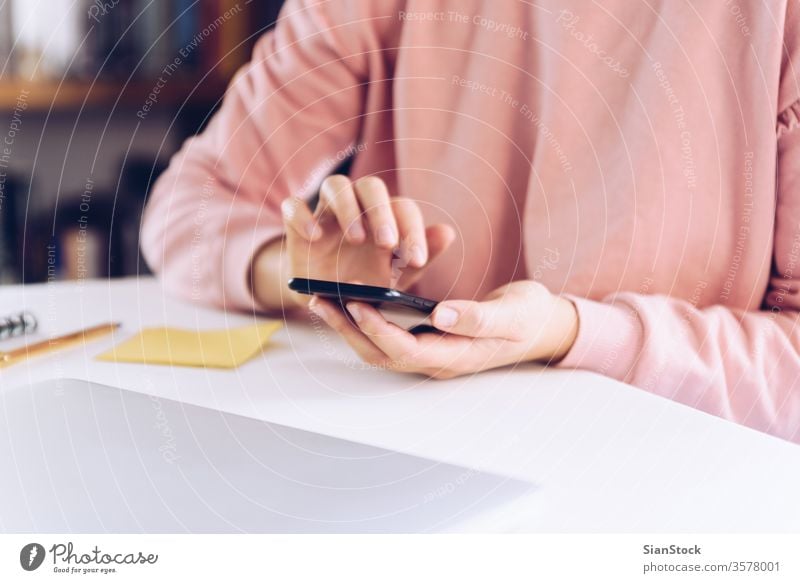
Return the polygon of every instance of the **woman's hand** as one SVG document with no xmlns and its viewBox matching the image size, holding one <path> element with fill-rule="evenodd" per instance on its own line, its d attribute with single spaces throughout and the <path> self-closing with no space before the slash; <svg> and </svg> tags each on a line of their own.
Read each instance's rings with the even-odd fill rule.
<svg viewBox="0 0 800 583">
<path fill-rule="evenodd" d="M 358 302 L 347 303 L 347 309 L 352 319 L 331 302 L 315 297 L 309 307 L 335 330 L 340 333 L 365 361 L 375 366 L 405 372 L 420 373 L 433 378 L 445 379 L 507 365 L 531 361 L 554 362 L 564 357 L 574 342 L 578 328 L 577 310 L 569 300 L 552 294 L 541 284 L 530 281 L 519 281 L 501 287 L 489 294 L 483 302 L 450 300 L 439 303 L 432 315 L 432 324 L 446 334 L 426 333 L 414 335 L 388 322 L 371 306 Z"/>
<path fill-rule="evenodd" d="M 366 177 L 353 182 L 346 176 L 334 175 L 326 179 L 321 186 L 319 203 L 313 214 L 304 200 L 288 197 L 281 206 L 286 231 L 284 252 L 280 259 L 283 268 L 276 267 L 278 253 L 274 246 L 265 248 L 255 259 L 253 273 L 255 295 L 265 307 L 277 307 L 274 295 L 282 296 L 287 276 L 337 281 L 406 289 L 419 279 L 425 267 L 451 244 L 455 236 L 452 227 L 441 224 L 426 228 L 418 205 L 411 199 L 390 196 L 384 181 L 376 177 Z M 299 305 L 307 304 L 310 297 L 293 293 L 290 300 Z"/>
</svg>

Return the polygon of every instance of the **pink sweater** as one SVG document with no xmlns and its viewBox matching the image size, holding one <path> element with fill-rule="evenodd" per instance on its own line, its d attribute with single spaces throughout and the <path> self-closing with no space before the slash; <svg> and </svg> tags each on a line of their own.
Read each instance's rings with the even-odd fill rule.
<svg viewBox="0 0 800 583">
<path fill-rule="evenodd" d="M 250 64 L 237 74 L 220 109 L 201 136 L 189 140 L 155 188 L 143 225 L 142 247 L 148 261 L 169 288 L 182 296 L 235 309 L 256 309 L 246 282 L 253 251 L 282 232 L 279 204 L 288 195 L 312 196 L 322 178 L 350 153 L 357 153 L 351 176 L 378 175 L 398 194 L 419 200 L 429 223 L 445 221 L 456 227 L 459 239 L 414 291 L 433 298 L 477 298 L 509 280 L 531 278 L 576 301 L 581 323 L 577 342 L 559 366 L 588 369 L 787 439 L 800 440 L 800 158 L 800 6 L 794 0 L 685 2 L 466 0 L 289 0 L 276 31 L 260 39 Z"/>
</svg>

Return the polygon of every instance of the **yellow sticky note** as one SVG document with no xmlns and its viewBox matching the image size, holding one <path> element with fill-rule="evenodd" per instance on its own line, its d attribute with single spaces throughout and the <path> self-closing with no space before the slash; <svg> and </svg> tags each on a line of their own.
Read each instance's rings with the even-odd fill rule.
<svg viewBox="0 0 800 583">
<path fill-rule="evenodd" d="M 281 327 L 281 322 L 271 321 L 255 325 L 232 329 L 197 331 L 172 328 L 148 328 L 97 357 L 97 359 L 105 361 L 217 368 L 234 368 L 242 364 L 259 353 L 275 331 Z"/>
</svg>

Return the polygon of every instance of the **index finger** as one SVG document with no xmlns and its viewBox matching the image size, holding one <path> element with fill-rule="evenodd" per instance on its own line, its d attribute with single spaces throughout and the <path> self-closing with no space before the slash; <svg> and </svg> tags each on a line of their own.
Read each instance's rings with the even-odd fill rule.
<svg viewBox="0 0 800 583">
<path fill-rule="evenodd" d="M 328 212 L 335 216 L 341 230 L 349 240 L 355 243 L 360 243 L 364 241 L 366 236 L 361 217 L 361 210 L 352 184 L 349 178 L 343 175 L 333 175 L 324 180 L 320 189 L 320 203 L 314 214 L 318 217 Z"/>
<path fill-rule="evenodd" d="M 398 244 L 398 230 L 390 200 L 389 192 L 383 180 L 374 176 L 367 176 L 357 180 L 354 186 L 359 201 L 365 212 L 376 244 L 381 248 L 392 249 Z"/>
</svg>

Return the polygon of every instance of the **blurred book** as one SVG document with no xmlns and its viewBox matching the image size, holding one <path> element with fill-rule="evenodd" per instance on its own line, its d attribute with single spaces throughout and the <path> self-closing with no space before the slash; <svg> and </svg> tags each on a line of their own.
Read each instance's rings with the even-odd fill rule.
<svg viewBox="0 0 800 583">
<path fill-rule="evenodd" d="M 182 62 L 191 67 L 199 63 L 201 53 L 203 49 L 202 44 L 206 40 L 202 33 L 201 4 L 195 0 L 173 0 L 171 22 L 174 30 L 173 39 L 173 53 L 181 58 Z"/>
<path fill-rule="evenodd" d="M 133 16 L 134 20 L 133 33 L 134 54 L 138 59 L 139 64 L 136 72 L 143 77 L 153 77 L 159 75 L 167 64 L 174 59 L 168 27 L 169 17 L 169 4 L 163 0 L 134 0 Z"/>
<path fill-rule="evenodd" d="M 21 222 L 18 210 L 18 198 L 21 184 L 11 173 L 0 158 L 0 284 L 19 281 L 21 275 L 19 269 L 20 262 L 19 251 L 19 226 Z"/>
<path fill-rule="evenodd" d="M 11 65 L 14 63 L 11 57 L 13 46 L 13 32 L 11 6 L 10 0 L 0 0 L 0 76 L 7 76 L 12 74 Z"/>
<path fill-rule="evenodd" d="M 89 7 L 85 14 L 84 22 L 87 38 L 86 67 L 82 70 L 73 71 L 77 76 L 94 77 L 101 74 L 106 77 L 125 78 L 134 72 L 144 52 L 137 37 L 137 22 L 135 18 L 134 2 L 128 0 L 115 3 L 99 0 L 89 1 Z"/>
<path fill-rule="evenodd" d="M 237 0 L 220 0 L 219 10 L 221 17 L 225 19 L 224 25 L 220 27 L 219 42 L 219 56 L 218 67 L 220 74 L 226 77 L 231 77 L 236 71 L 247 59 L 247 43 L 248 29 L 246 15 L 241 13 L 241 6 Z"/>
</svg>

